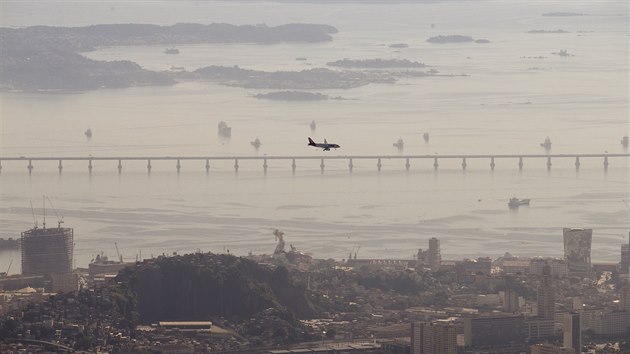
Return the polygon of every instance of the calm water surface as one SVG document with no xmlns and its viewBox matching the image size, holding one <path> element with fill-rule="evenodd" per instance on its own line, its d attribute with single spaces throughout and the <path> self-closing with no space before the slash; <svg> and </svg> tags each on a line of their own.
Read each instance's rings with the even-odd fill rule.
<svg viewBox="0 0 630 354">
<path fill-rule="evenodd" d="M 88 2 L 62 1 L 5 1 L 0 3 L 2 26 L 40 25 L 79 26 L 97 23 L 151 23 L 167 25 L 180 22 L 251 24 L 326 23 L 340 29 L 331 43 L 259 45 L 243 44 L 178 46 L 181 55 L 164 55 L 162 46 L 111 47 L 84 54 L 98 60 L 133 60 L 149 70 L 167 70 L 174 65 L 190 70 L 209 65 L 233 65 L 260 70 L 302 70 L 322 66 L 337 59 L 397 58 L 425 62 L 445 74 L 463 74 L 467 76 L 404 79 L 394 84 L 374 84 L 348 90 L 318 90 L 347 100 L 318 102 L 279 102 L 254 99 L 253 95 L 266 92 L 190 81 L 170 87 L 150 87 L 65 94 L 0 93 L 1 156 L 142 156 L 323 155 L 306 147 L 306 136 L 342 144 L 342 150 L 326 154 L 397 154 L 391 143 L 404 138 L 406 154 L 492 153 L 541 154 L 539 144 L 547 135 L 553 140 L 553 153 L 623 153 L 619 139 L 628 133 L 628 3 L 623 1 L 492 1 L 415 4 L 301 4 L 164 1 Z M 271 162 L 266 178 L 258 162 L 243 162 L 237 177 L 230 162 L 214 164 L 208 177 L 202 163 L 186 163 L 178 177 L 172 162 L 155 162 L 152 176 L 146 176 L 145 162 L 129 163 L 118 177 L 115 162 L 97 162 L 91 178 L 83 162 L 66 162 L 62 177 L 57 174 L 56 162 L 38 163 L 30 178 L 23 163 L 3 162 L 0 180 L 0 237 L 15 237 L 33 224 L 29 200 L 41 211 L 41 194 L 49 195 L 68 227 L 75 227 L 76 266 L 85 266 L 99 251 L 115 256 L 114 241 L 128 258 L 189 251 L 272 252 L 274 245 L 272 228 L 285 230 L 287 242 L 318 257 L 345 258 L 352 247 L 361 244 L 360 257 L 408 258 L 432 236 L 441 238 L 444 258 L 497 256 L 507 251 L 520 255 L 562 255 L 561 227 L 593 227 L 593 260 L 615 262 L 630 227 L 628 159 L 613 159 L 607 173 L 595 159 L 582 161 L 582 170 L 576 174 L 572 160 L 555 161 L 551 172 L 546 171 L 543 160 L 525 161 L 525 169 L 519 174 L 516 161 L 500 160 L 494 173 L 489 172 L 489 161 L 468 161 L 468 171 L 462 172 L 458 161 L 443 161 L 435 174 L 431 161 L 415 162 L 407 174 L 401 160 L 384 161 L 383 172 L 376 174 L 376 161 L 356 161 L 354 174 L 347 173 L 347 161 L 330 162 L 324 175 L 319 174 L 319 161 L 301 162 L 294 177 L 286 161 Z M 491 44 L 429 44 L 425 39 L 440 34 L 459 34 L 491 40 Z M 19 252 L 1 252 L 0 270 L 13 259 L 12 273 L 19 271 Z M 532 198 L 532 206 L 510 211 L 506 204 L 509 197 Z M 233 138 L 224 141 L 216 135 L 216 124 L 223 120 L 233 127 Z M 589 16 L 549 17 L 540 14 L 555 11 L 583 13 Z M 535 29 L 570 31 L 562 34 L 529 34 Z M 257 153 L 249 143 L 257 137 L 264 143 Z M 389 43 L 409 43 L 409 48 L 397 50 L 388 47 Z M 564 58 L 550 53 L 564 49 L 576 56 Z M 88 142 L 82 133 L 89 126 L 95 135 Z M 312 119 L 319 123 L 314 133 L 307 127 Z M 421 133 L 430 132 L 431 142 L 424 144 Z M 55 217 L 49 212 L 48 225 L 55 224 Z"/>
</svg>

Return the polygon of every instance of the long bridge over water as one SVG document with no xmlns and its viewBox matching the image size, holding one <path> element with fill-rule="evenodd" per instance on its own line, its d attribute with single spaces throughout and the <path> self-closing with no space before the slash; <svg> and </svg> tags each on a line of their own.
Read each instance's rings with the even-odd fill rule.
<svg viewBox="0 0 630 354">
<path fill-rule="evenodd" d="M 61 175 L 64 161 L 84 161 L 89 173 L 93 171 L 95 161 L 109 161 L 118 162 L 117 168 L 120 175 L 123 168 L 123 162 L 130 162 L 145 161 L 147 172 L 151 174 L 152 162 L 159 161 L 172 161 L 177 172 L 181 171 L 183 162 L 205 162 L 204 168 L 208 174 L 213 162 L 222 161 L 234 161 L 233 168 L 236 173 L 240 169 L 239 161 L 248 161 L 255 160 L 261 162 L 262 169 L 266 173 L 269 166 L 268 161 L 276 161 L 281 160 L 287 162 L 286 166 L 291 168 L 294 174 L 297 167 L 296 161 L 303 160 L 319 160 L 319 167 L 323 175 L 326 165 L 326 161 L 333 160 L 344 160 L 348 162 L 347 166 L 350 173 L 354 170 L 354 161 L 365 160 L 374 161 L 376 170 L 380 172 L 382 168 L 384 160 L 398 160 L 402 162 L 401 167 L 409 171 L 412 163 L 421 160 L 432 160 L 434 170 L 438 170 L 440 160 L 461 160 L 461 169 L 466 170 L 469 160 L 487 160 L 490 169 L 494 171 L 497 160 L 514 160 L 514 166 L 521 170 L 525 167 L 525 160 L 541 160 L 550 171 L 554 160 L 563 159 L 573 159 L 576 170 L 580 168 L 583 159 L 595 159 L 600 161 L 604 169 L 608 168 L 610 164 L 609 159 L 621 159 L 630 157 L 630 153 L 596 153 L 594 154 L 482 154 L 416 155 L 353 155 L 305 156 L 158 156 L 98 156 L 78 157 L 69 156 L 63 157 L 29 157 L 25 156 L 15 157 L 0 157 L 0 172 L 3 167 L 3 162 L 27 162 L 26 168 L 30 175 L 35 167 L 33 162 L 58 161 L 57 169 Z"/>
</svg>

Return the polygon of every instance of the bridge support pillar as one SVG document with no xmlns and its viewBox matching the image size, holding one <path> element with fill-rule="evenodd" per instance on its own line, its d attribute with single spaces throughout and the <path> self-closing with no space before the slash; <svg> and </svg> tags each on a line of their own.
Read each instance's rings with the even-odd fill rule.
<svg viewBox="0 0 630 354">
<path fill-rule="evenodd" d="M 438 162 L 438 158 L 436 156 L 434 159 L 434 165 L 433 163 L 434 170 L 437 170 L 439 166 Z"/>
<path fill-rule="evenodd" d="M 147 171 L 149 175 L 151 172 L 152 166 L 151 164 L 151 160 L 148 160 L 147 165 Z"/>
<path fill-rule="evenodd" d="M 181 166 L 180 159 L 177 159 L 176 168 L 178 174 L 179 174 L 181 170 Z"/>
<path fill-rule="evenodd" d="M 209 159 L 206 159 L 205 170 L 206 170 L 206 174 L 208 174 L 210 169 Z"/>
<path fill-rule="evenodd" d="M 518 165 L 519 167 L 519 171 L 522 171 L 524 163 L 523 165 L 523 157 L 519 157 L 519 161 Z"/>
<path fill-rule="evenodd" d="M 320 164 L 321 174 L 325 173 L 324 172 L 325 167 L 324 160 L 322 157 Z"/>
<path fill-rule="evenodd" d="M 267 159 L 264 159 L 263 166 L 264 174 L 268 173 L 267 172 L 268 165 L 267 163 Z"/>
<path fill-rule="evenodd" d="M 58 167 L 59 174 L 61 174 L 63 169 L 62 162 L 62 160 L 59 160 Z"/>
<path fill-rule="evenodd" d="M 238 163 L 238 159 L 235 159 L 234 167 L 235 171 L 235 173 L 238 173 L 239 165 Z"/>
<path fill-rule="evenodd" d="M 496 165 L 495 166 L 495 162 L 494 157 L 491 157 L 491 160 L 490 164 L 491 170 L 494 170 Z"/>
<path fill-rule="evenodd" d="M 608 160 L 608 156 L 604 156 L 604 160 L 603 165 L 605 169 L 608 169 L 609 164 Z"/>
<path fill-rule="evenodd" d="M 465 171 L 467 167 L 467 164 L 466 157 L 463 157 L 461 167 L 462 165 L 462 170 L 464 170 Z"/>
<path fill-rule="evenodd" d="M 550 170 L 552 165 L 551 158 L 552 157 L 548 157 L 547 160 L 547 169 Z"/>
<path fill-rule="evenodd" d="M 576 170 L 579 170 L 580 166 L 581 165 L 579 156 L 576 156 L 575 165 Z"/>
<path fill-rule="evenodd" d="M 295 174 L 296 168 L 296 163 L 294 158 L 293 157 L 291 166 L 292 170 L 292 174 Z"/>
<path fill-rule="evenodd" d="M 118 162 L 118 167 L 117 165 L 119 175 L 121 174 L 122 168 L 122 162 L 120 161 L 123 161 L 119 159 Z"/>
<path fill-rule="evenodd" d="M 378 172 L 380 172 L 382 167 L 381 158 L 378 158 L 377 164 L 377 168 Z"/>
<path fill-rule="evenodd" d="M 352 173 L 353 171 L 353 160 L 351 157 L 349 160 L 349 166 L 348 164 L 349 170 L 349 172 Z"/>
<path fill-rule="evenodd" d="M 27 168 L 29 172 L 29 174 L 31 174 L 33 169 L 32 161 L 30 160 L 29 159 L 29 163 L 27 167 Z"/>
<path fill-rule="evenodd" d="M 406 162 L 405 165 L 406 171 L 409 171 L 410 169 L 410 162 L 409 158 L 406 158 Z"/>
<path fill-rule="evenodd" d="M 88 169 L 90 174 L 92 173 L 93 165 L 92 166 L 92 161 L 90 158 L 88 164 Z"/>
</svg>

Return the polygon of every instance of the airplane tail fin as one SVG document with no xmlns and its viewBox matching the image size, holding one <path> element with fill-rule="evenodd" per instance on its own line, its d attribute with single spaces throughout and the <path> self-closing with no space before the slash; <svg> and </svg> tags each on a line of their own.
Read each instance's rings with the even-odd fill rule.
<svg viewBox="0 0 630 354">
<path fill-rule="evenodd" d="M 311 146 L 315 146 L 315 142 L 309 137 L 308 139 L 309 143 L 308 145 Z"/>
</svg>

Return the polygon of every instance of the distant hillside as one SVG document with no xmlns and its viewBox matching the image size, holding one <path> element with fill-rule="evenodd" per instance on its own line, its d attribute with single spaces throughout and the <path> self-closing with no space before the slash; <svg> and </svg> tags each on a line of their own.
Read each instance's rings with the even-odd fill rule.
<svg viewBox="0 0 630 354">
<path fill-rule="evenodd" d="M 330 34 L 337 33 L 337 29 L 331 26 L 314 24 L 290 24 L 272 27 L 261 25 L 252 26 L 248 25 L 239 26 L 227 24 L 178 24 L 171 26 L 161 26 L 145 24 L 106 24 L 83 27 L 60 27 L 38 26 L 22 28 L 0 28 L 0 89 L 24 91 L 80 91 L 104 88 L 117 88 L 152 85 L 170 85 L 175 83 L 172 77 L 164 73 L 153 72 L 143 69 L 137 64 L 127 61 L 108 62 L 91 60 L 77 54 L 106 46 L 149 45 L 168 45 L 202 43 L 249 43 L 266 44 L 284 42 L 320 42 L 333 40 Z"/>
<path fill-rule="evenodd" d="M 44 50 L 48 49 L 65 50 L 79 52 L 93 50 L 98 47 L 109 46 L 173 44 L 210 43 L 258 43 L 301 42 L 320 42 L 333 40 L 330 34 L 337 33 L 337 29 L 332 26 L 316 24 L 289 24 L 272 27 L 261 25 L 234 25 L 221 23 L 208 25 L 185 23 L 181 23 L 170 26 L 162 26 L 147 24 L 105 24 L 82 27 L 63 27 L 35 26 L 15 29 L 11 28 L 0 28 L 0 48 Z"/>
<path fill-rule="evenodd" d="M 31 91 L 82 91 L 103 88 L 121 88 L 133 86 L 166 85 L 171 85 L 176 82 L 164 73 L 154 72 L 143 69 L 137 64 L 130 61 L 97 61 L 86 58 L 74 52 L 55 50 L 38 51 L 34 50 L 4 50 L 0 56 L 0 89 Z"/>
<path fill-rule="evenodd" d="M 190 254 L 190 255 L 162 258 L 145 262 L 135 267 L 125 269 L 118 275 L 117 280 L 128 285 L 135 298 L 141 323 L 151 323 L 168 320 L 200 320 L 218 317 L 247 320 L 272 307 L 286 314 L 284 320 L 297 327 L 297 318 L 313 318 L 318 312 L 308 298 L 306 289 L 299 287 L 290 278 L 285 267 L 265 267 L 247 259 L 226 255 L 204 254 Z"/>
</svg>

